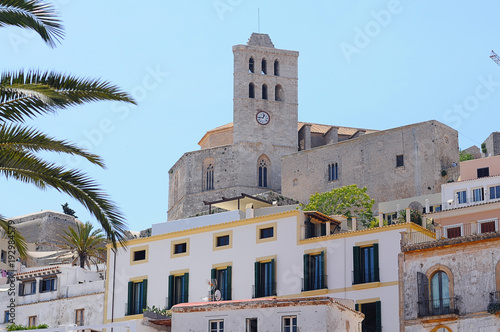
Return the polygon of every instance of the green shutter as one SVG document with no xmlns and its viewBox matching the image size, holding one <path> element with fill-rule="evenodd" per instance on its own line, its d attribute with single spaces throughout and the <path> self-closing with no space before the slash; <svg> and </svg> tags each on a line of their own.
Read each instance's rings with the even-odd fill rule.
<svg viewBox="0 0 500 332">
<path fill-rule="evenodd" d="M 169 309 L 173 306 L 174 296 L 174 277 L 173 275 L 169 275 L 168 280 L 168 286 L 169 284 L 168 292 L 168 309 Z"/>
<path fill-rule="evenodd" d="M 188 294 L 189 288 L 189 273 L 185 273 L 184 276 L 184 290 L 183 303 L 185 303 L 189 302 L 189 292 Z"/>
<path fill-rule="evenodd" d="M 276 292 L 276 284 L 275 267 L 275 261 L 273 258 L 271 261 L 271 295 L 277 295 Z"/>
<path fill-rule="evenodd" d="M 128 283 L 128 296 L 127 311 L 127 315 L 131 315 L 133 310 L 133 294 L 134 282 L 130 281 Z"/>
<path fill-rule="evenodd" d="M 217 270 L 215 269 L 211 269 L 211 282 L 218 277 L 215 275 L 217 274 Z M 211 294 L 210 294 L 212 298 L 213 301 L 215 290 L 215 289 L 213 286 L 211 289 Z"/>
<path fill-rule="evenodd" d="M 227 289 L 226 293 L 227 295 L 227 299 L 225 300 L 232 300 L 232 268 L 233 267 L 229 266 L 227 268 L 227 281 L 226 285 Z"/>
<path fill-rule="evenodd" d="M 310 288 L 309 284 L 310 282 L 310 278 L 309 259 L 309 254 L 304 254 L 303 261 L 304 259 L 304 273 L 303 290 L 306 291 L 311 290 L 308 288 Z"/>
<path fill-rule="evenodd" d="M 320 255 L 320 266 L 319 270 L 320 276 L 320 288 L 322 289 L 326 288 L 325 276 L 324 261 L 324 251 L 322 251 Z"/>
<path fill-rule="evenodd" d="M 376 282 L 380 281 L 379 266 L 379 247 L 378 243 L 374 243 L 373 245 L 374 263 L 374 281 Z"/>
<path fill-rule="evenodd" d="M 381 321 L 381 301 L 377 301 L 375 302 L 376 308 L 376 331 L 381 331 L 382 326 Z"/>
<path fill-rule="evenodd" d="M 360 247 L 356 246 L 354 246 L 353 249 L 353 284 L 359 284 L 360 282 L 360 274 L 361 272 L 359 268 L 360 260 Z"/>
<path fill-rule="evenodd" d="M 355 305 L 355 309 L 356 311 L 360 311 L 360 306 L 357 302 Z"/>
<path fill-rule="evenodd" d="M 254 297 L 256 298 L 260 297 L 260 262 L 255 262 L 254 265 L 255 280 L 254 289 Z"/>
<path fill-rule="evenodd" d="M 326 223 L 322 222 L 321 225 L 321 234 L 319 235 L 323 236 L 327 235 L 326 232 Z"/>
<path fill-rule="evenodd" d="M 142 308 L 140 309 L 146 309 L 147 305 L 147 288 L 148 280 L 146 279 L 144 279 L 142 283 L 143 283 L 143 289 Z M 141 311 L 142 313 L 142 310 Z"/>
</svg>

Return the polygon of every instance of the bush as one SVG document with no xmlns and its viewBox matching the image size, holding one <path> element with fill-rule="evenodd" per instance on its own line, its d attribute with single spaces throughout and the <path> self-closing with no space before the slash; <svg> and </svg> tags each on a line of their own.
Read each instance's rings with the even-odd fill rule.
<svg viewBox="0 0 500 332">
<path fill-rule="evenodd" d="M 46 324 L 40 324 L 36 326 L 30 326 L 32 327 L 25 326 L 21 324 L 11 324 L 7 326 L 7 331 L 15 331 L 24 330 L 43 329 L 47 329 L 49 326 Z"/>
</svg>

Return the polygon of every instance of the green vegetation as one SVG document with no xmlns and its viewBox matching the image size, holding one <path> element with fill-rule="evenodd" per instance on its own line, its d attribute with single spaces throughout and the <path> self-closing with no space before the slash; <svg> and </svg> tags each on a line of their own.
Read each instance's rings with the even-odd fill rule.
<svg viewBox="0 0 500 332">
<path fill-rule="evenodd" d="M 473 160 L 474 159 L 473 155 L 469 153 L 465 153 L 464 151 L 460 151 L 459 154 L 460 158 L 460 162 L 469 160 Z"/>
<path fill-rule="evenodd" d="M 59 235 L 63 243 L 59 245 L 66 253 L 71 253 L 73 256 L 73 264 L 78 262 L 80 267 L 84 269 L 85 265 L 89 268 L 91 263 L 94 264 L 105 261 L 106 252 L 105 248 L 106 240 L 101 230 L 94 230 L 93 226 L 89 221 L 84 224 L 77 222 L 76 229 L 69 227 L 67 231 L 64 231 L 65 235 Z"/>
<path fill-rule="evenodd" d="M 368 227 L 374 218 L 373 217 L 372 208 L 375 201 L 368 196 L 366 187 L 360 188 L 356 184 L 334 189 L 330 192 L 320 193 L 316 193 L 311 195 L 309 203 L 302 209 L 305 211 L 318 211 L 327 215 L 342 215 L 348 218 L 356 217 L 365 227 Z"/>
<path fill-rule="evenodd" d="M 40 324 L 36 326 L 33 326 L 29 327 L 24 325 L 18 324 L 11 324 L 7 326 L 7 331 L 15 331 L 24 330 L 43 329 L 48 329 L 49 326 L 46 324 Z"/>
</svg>

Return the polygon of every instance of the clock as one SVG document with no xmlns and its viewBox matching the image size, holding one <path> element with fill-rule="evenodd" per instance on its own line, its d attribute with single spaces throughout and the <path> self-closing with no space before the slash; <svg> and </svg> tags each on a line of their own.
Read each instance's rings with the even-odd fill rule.
<svg viewBox="0 0 500 332">
<path fill-rule="evenodd" d="M 259 111 L 256 115 L 256 120 L 259 124 L 263 125 L 267 125 L 269 123 L 270 119 L 270 117 L 268 113 L 264 111 Z"/>
</svg>

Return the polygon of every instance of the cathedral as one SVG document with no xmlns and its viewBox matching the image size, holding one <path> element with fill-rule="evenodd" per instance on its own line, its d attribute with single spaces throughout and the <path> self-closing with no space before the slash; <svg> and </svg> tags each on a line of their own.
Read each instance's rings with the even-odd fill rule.
<svg viewBox="0 0 500 332">
<path fill-rule="evenodd" d="M 276 49 L 268 35 L 253 33 L 246 44 L 233 46 L 234 70 L 233 122 L 210 130 L 199 140 L 200 150 L 187 152 L 169 170 L 168 220 L 175 220 L 195 215 L 208 209 L 204 202 L 219 200 L 224 197 L 234 197 L 243 194 L 253 195 L 272 190 L 306 204 L 311 193 L 326 191 L 354 183 L 368 188 L 368 194 L 378 202 L 439 192 L 441 184 L 453 180 L 457 173 L 451 167 L 453 163 L 458 163 L 458 133 L 451 128 L 434 120 L 382 131 L 298 122 L 298 51 Z"/>
</svg>

